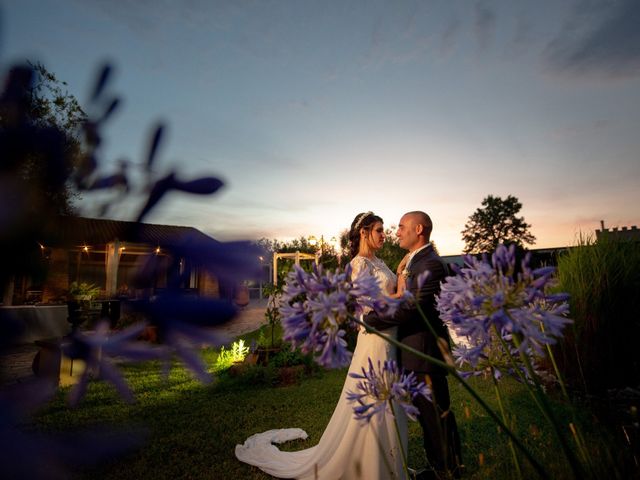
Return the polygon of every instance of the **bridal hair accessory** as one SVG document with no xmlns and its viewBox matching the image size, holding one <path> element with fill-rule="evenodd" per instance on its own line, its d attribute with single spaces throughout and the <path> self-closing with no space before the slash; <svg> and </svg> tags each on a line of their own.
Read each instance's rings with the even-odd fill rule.
<svg viewBox="0 0 640 480">
<path fill-rule="evenodd" d="M 357 231 L 360 227 L 362 223 L 365 218 L 371 215 L 374 215 L 373 212 L 370 211 L 363 213 L 358 217 L 353 229 Z"/>
</svg>

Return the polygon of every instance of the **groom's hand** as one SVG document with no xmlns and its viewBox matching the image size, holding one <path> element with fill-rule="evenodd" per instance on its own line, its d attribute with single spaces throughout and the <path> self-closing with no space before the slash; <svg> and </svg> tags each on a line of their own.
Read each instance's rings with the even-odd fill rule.
<svg viewBox="0 0 640 480">
<path fill-rule="evenodd" d="M 363 321 L 367 327 L 375 328 L 377 330 L 382 330 L 392 327 L 388 323 L 383 320 L 376 312 L 370 312 L 363 316 Z"/>
<path fill-rule="evenodd" d="M 362 320 L 365 325 L 367 329 L 367 330 L 371 327 L 375 328 L 370 322 L 372 314 L 374 316 L 378 316 L 373 312 L 369 312 L 362 317 Z"/>
</svg>

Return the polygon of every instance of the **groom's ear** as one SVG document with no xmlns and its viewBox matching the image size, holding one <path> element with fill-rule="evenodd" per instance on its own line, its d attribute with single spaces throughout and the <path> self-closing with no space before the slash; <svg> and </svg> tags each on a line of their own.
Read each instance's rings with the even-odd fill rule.
<svg viewBox="0 0 640 480">
<path fill-rule="evenodd" d="M 424 230 L 424 226 L 421 224 L 416 224 L 416 231 L 417 235 L 419 235 L 423 234 Z"/>
</svg>

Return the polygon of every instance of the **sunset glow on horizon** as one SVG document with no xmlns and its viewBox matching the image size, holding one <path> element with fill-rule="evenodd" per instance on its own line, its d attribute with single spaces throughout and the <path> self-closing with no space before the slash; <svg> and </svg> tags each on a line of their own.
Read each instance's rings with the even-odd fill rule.
<svg viewBox="0 0 640 480">
<path fill-rule="evenodd" d="M 151 127 L 159 120 L 167 121 L 167 131 L 155 169 L 158 175 L 174 170 L 182 179 L 215 174 L 227 185 L 211 199 L 170 194 L 146 220 L 153 223 L 193 226 L 219 240 L 338 236 L 359 212 L 372 210 L 392 227 L 407 210 L 424 210 L 434 219 L 433 239 L 443 255 L 461 254 L 463 226 L 487 195 L 517 197 L 523 206 L 521 213 L 537 240 L 532 249 L 573 245 L 578 234 L 593 235 L 603 219 L 607 227 L 640 225 L 640 51 L 640 31 L 624 20 L 640 13 L 640 1 L 622 0 L 604 10 L 579 0 L 563 2 L 452 1 L 353 3 L 272 1 L 251 3 L 194 1 L 163 4 L 62 0 L 26 0 L 2 5 L 3 66 L 27 60 L 43 62 L 84 105 L 98 67 L 106 58 L 115 65 L 112 93 L 123 97 L 123 106 L 105 126 L 101 152 L 107 171 L 116 171 L 120 158 L 141 165 Z M 136 209 L 134 202 L 116 207 L 111 218 L 131 220 Z M 85 194 L 80 204 L 83 215 L 91 216 L 92 196 Z"/>
</svg>

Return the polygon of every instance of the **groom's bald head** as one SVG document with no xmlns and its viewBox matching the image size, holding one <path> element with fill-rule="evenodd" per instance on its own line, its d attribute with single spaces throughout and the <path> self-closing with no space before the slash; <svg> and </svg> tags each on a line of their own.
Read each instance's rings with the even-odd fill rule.
<svg viewBox="0 0 640 480">
<path fill-rule="evenodd" d="M 425 237 L 426 242 L 430 241 L 430 237 L 433 227 L 432 221 L 428 214 L 422 211 L 413 211 L 405 213 L 405 215 L 412 219 L 414 225 L 422 225 L 422 230 L 419 234 Z"/>
<path fill-rule="evenodd" d="M 405 213 L 400 220 L 397 232 L 397 236 L 399 240 L 399 245 L 407 250 L 412 251 L 429 243 L 432 229 L 432 222 L 429 216 L 425 213 L 421 211 L 413 211 Z"/>
</svg>

